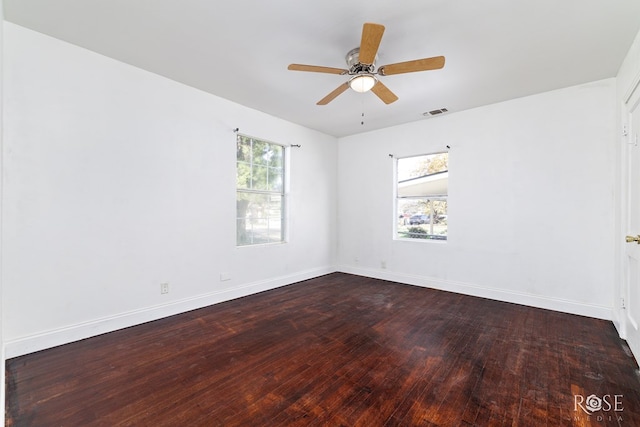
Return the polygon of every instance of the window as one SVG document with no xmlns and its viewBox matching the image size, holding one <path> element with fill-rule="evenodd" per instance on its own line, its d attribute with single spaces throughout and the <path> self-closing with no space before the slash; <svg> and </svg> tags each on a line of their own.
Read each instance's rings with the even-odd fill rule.
<svg viewBox="0 0 640 427">
<path fill-rule="evenodd" d="M 241 246 L 270 243 L 284 242 L 284 160 L 285 150 L 283 146 L 238 134 L 237 139 L 237 245 Z"/>
<path fill-rule="evenodd" d="M 448 229 L 447 201 L 448 193 L 448 153 L 435 153 L 437 154 L 424 155 L 397 159 L 396 216 L 397 220 L 396 229 L 396 237 L 402 239 L 421 239 L 446 240 Z"/>
</svg>

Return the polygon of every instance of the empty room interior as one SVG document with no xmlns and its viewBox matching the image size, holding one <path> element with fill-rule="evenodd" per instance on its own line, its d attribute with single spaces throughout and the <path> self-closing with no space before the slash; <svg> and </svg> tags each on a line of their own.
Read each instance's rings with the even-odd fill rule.
<svg viewBox="0 0 640 427">
<path fill-rule="evenodd" d="M 640 41 L 640 1 L 444 1 L 439 0 L 294 2 L 290 1 L 170 1 L 0 0 L 1 23 L 0 351 L 5 426 L 194 426 L 301 425 L 334 426 L 640 425 Z"/>
</svg>

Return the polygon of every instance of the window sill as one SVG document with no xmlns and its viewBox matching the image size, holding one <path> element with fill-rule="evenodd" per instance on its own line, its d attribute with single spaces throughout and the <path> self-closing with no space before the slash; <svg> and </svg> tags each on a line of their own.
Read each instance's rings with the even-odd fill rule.
<svg viewBox="0 0 640 427">
<path fill-rule="evenodd" d="M 236 245 L 236 248 L 244 248 L 261 247 L 272 246 L 283 245 L 288 243 L 287 241 L 283 241 L 281 242 L 276 242 L 262 243 L 250 244 L 240 245 Z"/>
<path fill-rule="evenodd" d="M 396 237 L 392 240 L 396 241 L 407 242 L 417 242 L 422 243 L 426 242 L 440 244 L 444 244 L 448 242 L 448 239 L 443 239 L 421 238 L 410 238 Z"/>
</svg>

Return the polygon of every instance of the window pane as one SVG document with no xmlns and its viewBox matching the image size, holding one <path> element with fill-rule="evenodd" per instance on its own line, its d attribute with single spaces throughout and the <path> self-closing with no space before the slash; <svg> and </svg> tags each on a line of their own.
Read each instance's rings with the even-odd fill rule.
<svg viewBox="0 0 640 427">
<path fill-rule="evenodd" d="M 251 162 L 251 140 L 248 138 L 238 134 L 237 141 L 237 160 L 240 161 Z"/>
<path fill-rule="evenodd" d="M 269 154 L 269 146 L 271 145 L 263 141 L 257 140 L 253 140 L 253 160 L 254 164 L 268 164 L 269 157 L 268 152 Z"/>
<path fill-rule="evenodd" d="M 435 153 L 437 154 L 424 155 L 398 159 L 398 180 L 400 181 L 441 172 L 448 170 L 448 153 Z"/>
<path fill-rule="evenodd" d="M 449 192 L 449 153 L 439 153 L 422 156 L 409 157 L 402 159 L 398 159 L 398 197 L 416 197 L 439 196 L 446 196 Z"/>
<path fill-rule="evenodd" d="M 448 229 L 447 222 L 448 218 L 447 213 L 447 201 L 443 199 L 432 200 L 415 198 L 416 199 L 399 199 L 397 204 L 398 208 L 398 212 L 397 237 L 402 238 L 430 239 L 441 240 L 446 240 Z"/>
<path fill-rule="evenodd" d="M 432 223 L 433 225 L 432 234 L 436 236 L 443 236 L 445 240 L 447 235 L 448 229 L 448 224 L 447 201 L 445 200 L 432 200 L 433 218 Z"/>
<path fill-rule="evenodd" d="M 283 240 L 282 225 L 282 195 L 248 193 L 239 191 L 237 193 L 237 244 L 242 245 L 279 242 Z"/>
<path fill-rule="evenodd" d="M 269 167 L 268 170 L 268 190 L 273 191 L 282 192 L 283 188 L 283 169 L 279 168 Z"/>
<path fill-rule="evenodd" d="M 251 188 L 255 190 L 267 190 L 268 188 L 267 176 L 268 168 L 265 166 L 253 165 L 252 171 Z"/>
<path fill-rule="evenodd" d="M 278 168 L 282 168 L 283 164 L 284 151 L 284 147 L 277 145 L 272 144 L 270 147 L 271 153 L 269 157 L 269 166 Z"/>
<path fill-rule="evenodd" d="M 251 167 L 249 163 L 238 161 L 237 164 L 237 188 L 244 189 L 251 189 Z"/>
<path fill-rule="evenodd" d="M 398 197 L 429 197 L 446 196 L 448 193 L 448 153 L 437 153 L 439 154 L 428 155 L 399 159 L 397 164 L 398 170 Z"/>
</svg>

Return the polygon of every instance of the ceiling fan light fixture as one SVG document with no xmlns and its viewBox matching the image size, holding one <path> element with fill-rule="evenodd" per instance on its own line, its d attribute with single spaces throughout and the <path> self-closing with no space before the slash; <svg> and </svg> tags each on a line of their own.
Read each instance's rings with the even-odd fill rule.
<svg viewBox="0 0 640 427">
<path fill-rule="evenodd" d="M 366 92 L 372 89 L 377 82 L 376 77 L 371 74 L 365 73 L 363 74 L 359 74 L 355 76 L 349 80 L 349 84 L 350 88 L 357 92 L 362 93 Z"/>
</svg>

